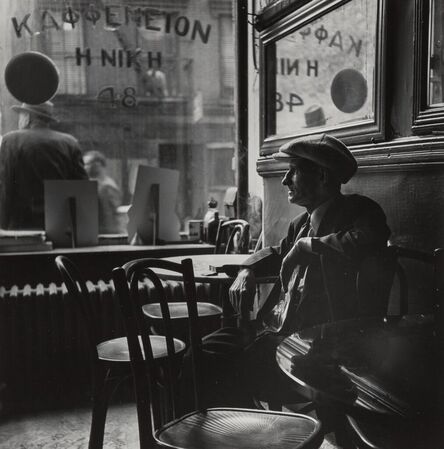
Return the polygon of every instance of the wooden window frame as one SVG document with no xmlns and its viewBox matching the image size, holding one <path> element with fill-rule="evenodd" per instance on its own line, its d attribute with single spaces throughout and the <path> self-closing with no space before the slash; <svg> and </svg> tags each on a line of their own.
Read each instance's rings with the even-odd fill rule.
<svg viewBox="0 0 444 449">
<path fill-rule="evenodd" d="M 313 132 L 304 131 L 290 136 L 270 135 L 266 132 L 271 118 L 267 113 L 270 102 L 274 100 L 267 97 L 267 82 L 273 71 L 273 64 L 267 63 L 266 56 L 268 51 L 272 48 L 271 44 L 302 27 L 308 25 L 315 20 L 354 0 L 319 0 L 302 4 L 298 2 L 286 14 L 270 24 L 270 18 L 267 16 L 265 27 L 261 22 L 260 14 L 255 24 L 260 31 L 259 39 L 260 53 L 260 99 L 261 121 L 260 131 L 261 145 L 261 156 L 266 156 L 273 153 L 284 143 L 296 137 L 312 134 Z M 386 0 L 374 0 L 378 2 L 375 56 L 375 81 L 373 89 L 374 103 L 374 118 L 360 121 L 345 126 L 341 124 L 333 126 L 326 126 L 319 128 L 314 132 L 327 132 L 341 139 L 349 145 L 371 143 L 385 140 L 386 130 L 386 93 L 385 89 L 386 83 L 385 71 L 386 67 L 385 55 L 386 57 Z"/>
<path fill-rule="evenodd" d="M 430 106 L 428 103 L 428 90 L 427 86 L 429 81 L 428 58 L 429 58 L 429 38 L 430 10 L 431 0 L 415 0 L 414 33 L 415 33 L 414 46 L 413 105 L 413 118 L 412 131 L 416 134 L 444 134 L 444 105 Z"/>
</svg>

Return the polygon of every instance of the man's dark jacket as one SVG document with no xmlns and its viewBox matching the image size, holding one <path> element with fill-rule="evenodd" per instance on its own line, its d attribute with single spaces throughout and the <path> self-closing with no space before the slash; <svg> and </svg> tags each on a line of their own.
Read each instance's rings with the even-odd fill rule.
<svg viewBox="0 0 444 449">
<path fill-rule="evenodd" d="M 243 333 L 237 329 L 223 328 L 203 338 L 204 356 L 211 357 L 205 365 L 204 388 L 208 395 L 218 396 L 214 403 L 218 406 L 233 397 L 239 398 L 247 392 L 265 401 L 285 401 L 294 397 L 294 383 L 282 373 L 276 362 L 276 347 L 286 335 L 296 330 L 316 324 L 329 321 L 331 318 L 319 262 L 319 254 L 325 255 L 325 270 L 332 295 L 331 299 L 335 310 L 335 319 L 354 317 L 357 312 L 355 281 L 355 271 L 360 262 L 366 255 L 386 246 L 390 233 L 383 210 L 373 201 L 360 195 L 338 195 L 331 204 L 322 219 L 317 234 L 313 240 L 312 248 L 318 255 L 312 255 L 307 269 L 304 287 L 301 296 L 296 295 L 291 299 L 299 299 L 289 311 L 289 321 L 283 329 L 276 329 L 269 325 L 264 330 L 279 330 L 279 333 L 261 333 L 262 329 L 253 329 L 259 331 L 259 336 L 254 332 Z M 293 246 L 300 230 L 307 221 L 308 214 L 304 213 L 294 219 L 290 224 L 287 235 L 277 247 L 268 247 L 250 256 L 243 265 L 254 270 L 256 276 L 266 276 L 279 273 L 283 258 Z M 260 311 L 257 320 L 269 321 L 270 312 L 276 302 L 267 301 Z M 243 382 L 231 380 L 240 370 Z M 221 351 L 225 357 L 214 357 L 215 351 Z M 186 353 L 185 362 L 190 364 L 190 353 Z M 184 373 L 191 372 L 189 365 L 185 365 Z M 237 347 L 242 351 L 236 352 L 232 347 Z M 301 265 L 296 265 L 295 270 L 301 269 Z M 223 352 L 223 348 L 227 349 L 228 356 Z"/>
<path fill-rule="evenodd" d="M 73 136 L 46 128 L 35 128 L 15 131 L 6 134 L 2 140 L 0 152 L 0 224 L 3 229 L 23 229 L 44 228 L 44 180 L 75 179 L 88 179 L 83 165 L 82 156 L 78 142 Z"/>
<path fill-rule="evenodd" d="M 334 200 L 323 217 L 318 230 L 312 241 L 312 249 L 315 254 L 311 256 L 306 272 L 304 286 L 301 294 L 295 295 L 290 291 L 291 297 L 299 299 L 292 301 L 284 331 L 290 332 L 301 328 L 328 321 L 355 317 L 358 312 L 356 296 L 356 271 L 361 260 L 366 256 L 386 246 L 390 231 L 386 223 L 386 217 L 380 206 L 369 198 L 358 195 L 344 195 L 340 194 Z M 283 259 L 294 244 L 301 228 L 307 220 L 309 214 L 303 213 L 291 221 L 286 238 L 282 239 L 279 246 L 262 250 L 253 255 L 246 265 L 253 269 L 256 275 L 278 274 Z M 329 287 L 330 299 L 327 295 L 321 270 L 320 255 L 323 255 L 325 278 Z M 262 310 L 262 316 L 266 316 L 267 311 Z M 302 268 L 296 265 L 294 270 Z M 271 308 L 269 302 L 266 307 Z"/>
</svg>

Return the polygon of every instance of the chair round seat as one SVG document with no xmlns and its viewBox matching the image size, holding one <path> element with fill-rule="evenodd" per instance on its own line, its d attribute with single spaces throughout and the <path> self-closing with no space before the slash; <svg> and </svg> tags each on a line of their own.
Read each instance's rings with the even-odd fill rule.
<svg viewBox="0 0 444 449">
<path fill-rule="evenodd" d="M 274 449 L 319 448 L 323 440 L 320 423 L 315 419 L 305 415 L 264 411 L 258 410 L 213 408 L 202 412 L 194 412 L 168 424 L 157 431 L 155 437 L 161 443 L 174 447 L 200 449 L 224 449 L 233 448 L 252 449 L 265 448 Z"/>
<path fill-rule="evenodd" d="M 126 337 L 121 337 L 106 341 L 105 341 L 97 345 L 97 350 L 100 361 L 101 360 L 113 362 L 129 362 L 130 360 L 128 345 Z M 166 338 L 164 336 L 156 335 L 149 335 L 153 351 L 153 355 L 156 360 L 167 356 Z M 174 345 L 175 355 L 185 350 L 186 344 L 182 341 L 175 338 L 174 341 Z M 142 348 L 141 336 L 139 336 L 139 341 Z"/>
<path fill-rule="evenodd" d="M 252 342 L 251 336 L 243 328 L 229 327 L 223 327 L 207 335 L 202 338 L 202 349 L 204 354 L 209 355 L 213 355 L 217 357 L 226 355 L 231 356 L 237 353 L 239 354 L 244 352 L 244 348 Z"/>
<path fill-rule="evenodd" d="M 200 318 L 212 318 L 221 316 L 222 312 L 222 308 L 213 304 L 205 302 L 197 302 L 198 316 Z M 169 302 L 168 305 L 171 319 L 187 319 L 188 317 L 187 302 Z M 163 320 L 160 305 L 160 303 L 152 303 L 150 304 L 145 304 L 142 308 L 144 314 L 151 319 L 156 320 Z"/>
</svg>

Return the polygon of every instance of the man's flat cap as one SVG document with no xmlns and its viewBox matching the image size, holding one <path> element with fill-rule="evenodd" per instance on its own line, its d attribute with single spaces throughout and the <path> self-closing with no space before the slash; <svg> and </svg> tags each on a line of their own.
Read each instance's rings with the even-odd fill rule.
<svg viewBox="0 0 444 449">
<path fill-rule="evenodd" d="M 327 134 L 318 134 L 294 139 L 280 147 L 279 151 L 272 156 L 278 160 L 286 160 L 290 161 L 293 158 L 298 157 L 308 159 L 317 164 L 328 169 L 344 184 L 352 178 L 357 169 L 357 163 L 354 157 L 345 144 L 339 140 Z"/>
</svg>

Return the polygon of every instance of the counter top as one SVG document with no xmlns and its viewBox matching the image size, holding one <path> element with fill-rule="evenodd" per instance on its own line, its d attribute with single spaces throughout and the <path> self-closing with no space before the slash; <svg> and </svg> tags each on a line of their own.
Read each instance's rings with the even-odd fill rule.
<svg viewBox="0 0 444 449">
<path fill-rule="evenodd" d="M 0 253 L 0 285 L 7 288 L 15 285 L 22 286 L 28 284 L 33 285 L 39 283 L 47 284 L 53 282 L 60 283 L 60 277 L 56 269 L 54 260 L 57 255 L 64 255 L 70 258 L 81 268 L 84 275 L 88 280 L 96 281 L 100 279 L 107 280 L 111 278 L 111 270 L 115 267 L 137 258 L 148 257 L 161 257 L 182 256 L 204 254 L 212 254 L 214 250 L 214 245 L 199 243 L 179 243 L 175 244 L 153 245 L 105 245 L 75 248 L 58 248 L 47 251 L 29 251 L 9 253 L 8 252 Z"/>
</svg>

